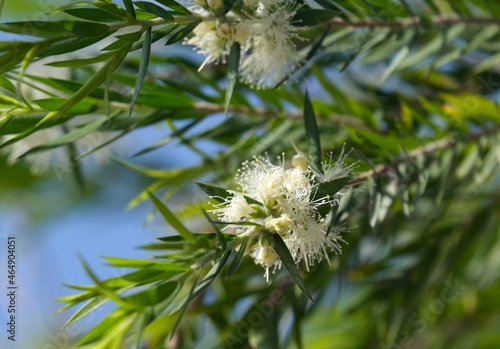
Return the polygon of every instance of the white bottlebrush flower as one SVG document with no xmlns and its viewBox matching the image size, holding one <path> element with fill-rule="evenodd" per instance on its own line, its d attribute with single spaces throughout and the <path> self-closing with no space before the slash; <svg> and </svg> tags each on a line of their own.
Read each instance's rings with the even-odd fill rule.
<svg viewBox="0 0 500 349">
<path fill-rule="evenodd" d="M 253 257 L 256 264 L 260 264 L 262 266 L 266 269 L 264 276 L 268 282 L 269 278 L 269 269 L 274 266 L 276 268 L 279 261 L 279 257 L 273 247 L 265 245 L 266 246 L 260 246 L 256 249 L 252 251 L 250 255 Z"/>
<path fill-rule="evenodd" d="M 227 222 L 247 221 L 257 223 L 260 227 L 246 226 L 238 230 L 237 234 L 242 234 L 253 239 L 259 239 L 262 234 L 279 234 L 285 243 L 296 263 L 304 261 L 307 269 L 314 264 L 328 258 L 328 252 L 341 253 L 341 235 L 343 228 L 333 227 L 327 236 L 327 220 L 319 214 L 318 207 L 324 204 L 334 204 L 338 202 L 338 195 L 319 197 L 314 197 L 318 180 L 309 165 L 304 171 L 303 166 L 285 168 L 283 160 L 281 165 L 275 165 L 269 159 L 261 158 L 256 159 L 244 162 L 236 177 L 241 192 L 236 192 L 213 211 L 217 213 L 220 219 Z M 257 263 L 265 267 L 267 277 L 271 265 L 280 266 L 279 259 L 265 258 L 266 253 L 260 244 L 255 246 L 250 254 Z M 262 203 L 260 207 L 254 209 L 255 205 L 250 206 L 245 196 Z M 325 169 L 340 168 L 341 164 L 338 160 L 335 165 L 325 162 Z M 295 162 L 304 165 L 302 161 Z M 344 172 L 343 176 L 350 174 Z M 341 168 L 351 168 L 345 166 Z"/>
<path fill-rule="evenodd" d="M 252 0 L 244 0 L 245 10 L 244 14 L 232 12 L 221 16 L 221 0 L 211 0 L 207 2 L 208 6 L 192 6 L 190 10 L 204 19 L 193 31 L 193 36 L 185 41 L 184 43 L 195 47 L 195 51 L 206 57 L 200 68 L 200 71 L 206 64 L 224 62 L 233 43 L 239 43 L 241 47 L 240 70 L 240 76 L 243 81 L 257 88 L 270 87 L 284 79 L 291 69 L 299 60 L 296 48 L 292 40 L 299 37 L 297 28 L 291 23 L 295 14 L 294 3 L 289 1 L 267 0 L 256 1 Z"/>
<path fill-rule="evenodd" d="M 236 222 L 241 221 L 245 219 L 250 218 L 250 214 L 254 213 L 254 210 L 247 202 L 243 194 L 235 192 L 233 196 L 231 197 L 224 203 L 225 207 L 214 210 L 214 212 L 217 212 L 220 219 L 225 222 Z"/>
<path fill-rule="evenodd" d="M 254 18 L 240 23 L 236 25 L 235 31 L 246 32 L 248 38 L 245 42 L 241 42 L 244 50 L 244 54 L 241 63 L 241 76 L 243 81 L 258 88 L 266 87 L 270 87 L 279 82 L 285 77 L 289 70 L 298 60 L 298 55 L 295 46 L 292 41 L 293 38 L 298 38 L 297 29 L 291 22 L 295 12 L 288 6 L 283 6 L 277 7 L 272 10 L 259 5 Z"/>
<path fill-rule="evenodd" d="M 353 169 L 357 166 L 357 162 L 350 165 L 346 165 L 344 161 L 351 152 L 345 153 L 345 149 L 346 148 L 342 147 L 341 153 L 336 161 L 333 160 L 333 154 L 330 154 L 330 158 L 329 161 L 322 161 L 322 169 L 323 173 L 314 173 L 320 182 L 325 182 L 348 176 L 352 173 Z"/>
<path fill-rule="evenodd" d="M 201 22 L 193 31 L 194 36 L 184 42 L 186 44 L 196 46 L 196 52 L 205 56 L 206 58 L 199 69 L 201 70 L 205 65 L 213 62 L 217 63 L 221 60 L 224 60 L 224 56 L 228 54 L 230 47 L 227 38 L 219 36 L 214 22 Z"/>
</svg>

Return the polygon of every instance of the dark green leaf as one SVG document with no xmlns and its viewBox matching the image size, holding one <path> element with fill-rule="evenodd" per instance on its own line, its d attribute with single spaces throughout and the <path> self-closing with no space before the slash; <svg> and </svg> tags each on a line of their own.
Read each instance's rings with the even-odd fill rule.
<svg viewBox="0 0 500 349">
<path fill-rule="evenodd" d="M 120 267 L 134 268 L 155 270 L 170 271 L 181 272 L 189 270 L 191 268 L 178 264 L 171 263 L 155 260 L 146 260 L 130 259 L 110 257 L 101 257 L 110 262 L 115 266 Z"/>
<path fill-rule="evenodd" d="M 167 39 L 166 45 L 171 45 L 181 40 L 193 31 L 196 27 L 196 26 L 202 22 L 202 18 L 184 26 L 182 26 L 175 31 L 168 40 Z"/>
<path fill-rule="evenodd" d="M 171 14 L 161 7 L 153 3 L 148 2 L 144 1 L 135 1 L 134 3 L 140 8 L 146 11 L 164 19 L 170 20 L 174 20 L 174 18 Z"/>
<path fill-rule="evenodd" d="M 123 21 L 124 18 L 97 8 L 77 8 L 75 9 L 68 9 L 63 12 L 67 13 L 72 16 L 83 19 L 93 21 L 107 23 Z"/>
<path fill-rule="evenodd" d="M 280 259 L 282 263 L 288 272 L 295 283 L 310 300 L 314 303 L 314 301 L 304 285 L 299 272 L 293 259 L 286 245 L 282 239 L 279 234 L 272 234 L 274 243 L 274 248 Z"/>
<path fill-rule="evenodd" d="M 233 196 L 234 194 L 230 192 L 223 188 L 218 187 L 213 185 L 201 183 L 199 182 L 195 182 L 200 188 L 212 198 L 220 202 L 222 202 L 229 197 Z M 245 196 L 246 201 L 250 204 L 256 204 L 262 206 L 262 203 L 249 197 Z"/>
<path fill-rule="evenodd" d="M 15 87 L 10 80 L 7 79 L 4 75 L 0 75 L 0 87 L 1 87 L 13 93 L 16 93 L 16 89 Z"/>
<path fill-rule="evenodd" d="M 329 181 L 320 183 L 313 188 L 311 193 L 312 199 L 318 199 L 326 197 L 331 197 L 348 184 L 352 177 L 346 176 L 348 177 L 343 177 Z"/>
<path fill-rule="evenodd" d="M 220 247 L 223 249 L 221 250 L 226 250 L 227 244 L 227 242 L 224 235 L 219 228 L 215 223 L 204 209 L 202 211 L 206 218 L 210 223 L 212 226 L 213 227 L 218 239 Z"/>
<path fill-rule="evenodd" d="M 136 15 L 132 0 L 123 0 L 123 2 L 126 8 L 127 12 L 131 17 L 136 18 Z"/>
<path fill-rule="evenodd" d="M 311 164 L 317 171 L 322 172 L 321 159 L 321 148 L 319 132 L 315 114 L 310 101 L 308 92 L 306 91 L 304 106 L 304 115 L 305 131 L 308 144 L 308 151 L 311 162 Z"/>
<path fill-rule="evenodd" d="M 186 8 L 184 6 L 173 0 L 154 0 L 178 12 L 182 14 L 189 15 L 192 13 Z"/>
<path fill-rule="evenodd" d="M 245 253 L 246 248 L 249 238 L 245 237 L 243 241 L 239 247 L 239 249 L 230 265 L 227 273 L 227 277 L 228 277 L 234 273 L 239 266 L 240 265 Z"/>
</svg>

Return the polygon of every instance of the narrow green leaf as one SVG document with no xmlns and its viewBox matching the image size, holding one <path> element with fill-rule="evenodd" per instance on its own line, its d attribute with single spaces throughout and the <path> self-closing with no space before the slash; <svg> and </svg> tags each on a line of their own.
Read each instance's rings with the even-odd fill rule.
<svg viewBox="0 0 500 349">
<path fill-rule="evenodd" d="M 185 7 L 177 2 L 173 0 L 154 0 L 178 12 L 182 14 L 189 15 L 192 13 Z"/>
<path fill-rule="evenodd" d="M 107 23 L 117 22 L 125 20 L 124 18 L 108 12 L 102 10 L 98 8 L 78 8 L 74 9 L 68 9 L 63 11 L 72 16 L 83 19 L 93 21 Z"/>
<path fill-rule="evenodd" d="M 191 301 L 203 292 L 204 292 L 206 288 L 210 285 L 224 267 L 230 255 L 231 251 L 226 251 L 215 263 L 213 266 L 203 279 L 195 288 L 191 298 L 188 298 L 187 302 L 189 303 Z"/>
<path fill-rule="evenodd" d="M 161 7 L 153 3 L 148 2 L 144 1 L 134 1 L 134 4 L 145 11 L 146 11 L 164 19 L 170 20 L 174 21 L 174 17 L 171 14 Z"/>
<path fill-rule="evenodd" d="M 219 228 L 204 209 L 202 211 L 207 220 L 209 221 L 212 226 L 213 227 L 218 239 L 220 246 L 223 249 L 221 250 L 226 250 L 227 246 L 227 242 L 225 237 L 224 235 Z"/>
<path fill-rule="evenodd" d="M 314 303 L 314 301 L 304 285 L 299 272 L 293 259 L 286 245 L 282 239 L 279 234 L 272 234 L 274 243 L 274 247 L 276 252 L 280 258 L 281 261 L 295 283 L 310 300 Z"/>
<path fill-rule="evenodd" d="M 51 97 L 49 98 L 45 98 L 41 99 L 33 100 L 33 103 L 37 105 L 41 108 L 47 111 L 57 111 L 60 107 L 66 100 L 65 98 L 55 97 Z M 90 113 L 96 110 L 97 106 L 93 103 L 92 103 L 87 100 L 82 100 L 77 103 L 65 112 L 65 114 L 70 115 L 81 115 Z"/>
<path fill-rule="evenodd" d="M 239 43 L 234 42 L 231 47 L 228 59 L 228 67 L 227 84 L 225 100 L 225 112 L 226 116 L 227 116 L 234 88 L 237 80 L 239 67 L 240 58 L 240 54 L 241 48 Z"/>
<path fill-rule="evenodd" d="M 233 7 L 237 0 L 223 0 L 223 14 L 225 14 L 229 12 Z"/>
<path fill-rule="evenodd" d="M 89 58 L 82 59 L 78 59 L 59 61 L 48 63 L 46 65 L 57 67 L 77 67 L 86 66 L 97 63 L 105 61 L 111 58 L 117 53 L 113 51 L 111 52 L 107 52 L 98 56 Z"/>
<path fill-rule="evenodd" d="M 143 84 L 148 69 L 150 57 L 151 49 L 151 27 L 149 27 L 145 34 L 145 38 L 143 46 L 143 50 L 140 63 L 139 70 L 136 82 L 134 89 L 134 93 L 130 105 L 129 112 L 129 116 L 131 116 L 133 110 Z"/>
<path fill-rule="evenodd" d="M 233 260 L 230 265 L 227 273 L 227 277 L 228 277 L 234 273 L 241 263 L 242 259 L 243 259 L 247 244 L 250 238 L 246 237 L 245 237 L 243 241 L 239 247 L 239 249 Z"/>
<path fill-rule="evenodd" d="M 171 36 L 168 40 L 167 39 L 166 45 L 171 45 L 181 40 L 193 31 L 196 27 L 196 26 L 202 22 L 202 18 L 187 25 L 179 27 Z"/>
<path fill-rule="evenodd" d="M 123 0 L 123 2 L 126 8 L 128 14 L 135 19 L 136 17 L 136 15 L 132 0 Z"/>
<path fill-rule="evenodd" d="M 308 151 L 312 166 L 318 171 L 322 173 L 321 158 L 321 148 L 319 132 L 315 114 L 310 100 L 307 90 L 305 95 L 304 110 L 304 115 L 305 131 L 308 144 Z"/>
<path fill-rule="evenodd" d="M 196 241 L 196 237 L 186 228 L 168 208 L 157 198 L 152 193 L 148 193 L 149 197 L 157 208 L 167 221 L 185 240 L 190 241 Z"/>
<path fill-rule="evenodd" d="M 378 82 L 379 85 L 383 84 L 392 73 L 397 70 L 399 66 L 404 60 L 408 55 L 410 51 L 408 47 L 409 46 L 403 46 L 397 53 L 394 57 L 389 65 L 384 72 L 380 78 Z"/>
<path fill-rule="evenodd" d="M 220 202 L 222 202 L 229 197 L 235 195 L 223 188 L 218 187 L 213 185 L 197 182 L 195 182 L 200 188 L 212 198 Z M 246 201 L 250 204 L 256 204 L 260 206 L 264 205 L 260 202 L 254 199 L 245 196 Z"/>
<path fill-rule="evenodd" d="M 33 127 L 27 129 L 8 141 L 0 145 L 0 149 L 19 140 L 24 138 L 33 133 L 44 125 L 58 116 L 66 112 L 85 97 L 97 88 L 106 78 L 110 71 L 114 71 L 128 54 L 130 46 L 127 45 L 115 55 L 116 56 L 98 71 L 83 85 L 70 97 L 54 111 L 48 114 Z"/>
</svg>

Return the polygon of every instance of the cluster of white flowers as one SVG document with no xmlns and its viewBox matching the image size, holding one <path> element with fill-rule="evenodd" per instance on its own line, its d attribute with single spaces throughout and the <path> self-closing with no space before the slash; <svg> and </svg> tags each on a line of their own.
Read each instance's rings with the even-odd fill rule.
<svg viewBox="0 0 500 349">
<path fill-rule="evenodd" d="M 252 86 L 258 88 L 270 87 L 284 79 L 288 72 L 299 59 L 298 53 L 292 41 L 293 38 L 300 38 L 296 27 L 292 25 L 292 19 L 295 14 L 294 3 L 289 0 L 242 0 L 242 8 L 223 15 L 223 0 L 196 0 L 196 4 L 189 9 L 204 19 L 193 31 L 194 36 L 188 39 L 183 43 L 195 46 L 195 50 L 206 57 L 200 68 L 200 70 L 208 63 L 224 62 L 233 43 L 239 43 L 241 47 L 240 72 L 241 79 Z"/>
<path fill-rule="evenodd" d="M 307 269 L 316 263 L 328 258 L 328 251 L 341 253 L 342 227 L 333 227 L 328 235 L 327 219 L 319 214 L 318 207 L 327 204 L 336 205 L 342 193 L 321 197 L 315 197 L 318 183 L 351 176 L 352 165 L 346 166 L 343 161 L 346 157 L 342 151 L 341 158 L 334 162 L 330 160 L 323 163 L 323 173 L 319 173 L 311 167 L 306 157 L 302 154 L 295 155 L 292 162 L 293 168 L 285 168 L 284 157 L 279 165 L 274 165 L 269 159 L 259 158 L 244 162 L 236 177 L 241 192 L 235 192 L 214 210 L 221 221 L 234 223 L 239 222 L 254 222 L 260 226 L 244 226 L 236 231 L 238 235 L 250 237 L 246 252 L 254 258 L 255 262 L 266 268 L 266 278 L 268 278 L 270 267 L 280 267 L 281 263 L 277 254 L 274 250 L 270 234 L 279 234 L 285 243 L 296 263 L 303 260 Z"/>
</svg>

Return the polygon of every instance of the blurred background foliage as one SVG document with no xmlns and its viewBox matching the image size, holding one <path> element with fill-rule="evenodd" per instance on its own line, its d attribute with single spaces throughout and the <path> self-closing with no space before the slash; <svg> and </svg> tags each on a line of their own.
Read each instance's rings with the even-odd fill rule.
<svg viewBox="0 0 500 349">
<path fill-rule="evenodd" d="M 283 84 L 273 90 L 256 90 L 237 82 L 226 117 L 225 112 L 227 65 L 209 65 L 197 72 L 202 59 L 180 44 L 163 46 L 172 36 L 164 27 L 152 28 L 152 37 L 161 41 L 153 45 L 146 74 L 132 116 L 128 115 L 138 76 L 145 66 L 144 49 L 125 54 L 144 45 L 145 27 L 138 34 L 112 39 L 125 31 L 85 31 L 103 23 L 90 22 L 83 33 L 73 25 L 53 27 L 28 38 L 14 26 L 0 25 L 10 42 L 1 46 L 0 66 L 3 71 L 0 133 L 26 141 L 25 135 L 45 128 L 64 128 L 63 135 L 44 143 L 32 145 L 31 155 L 11 166 L 6 165 L 10 145 L 5 146 L 0 165 L 1 209 L 11 206 L 32 215 L 34 231 L 41 223 L 75 207 L 74 225 L 88 218 L 78 204 L 102 206 L 102 193 L 120 198 L 106 204 L 141 211 L 130 219 L 128 235 L 113 235 L 122 257 L 152 258 L 147 266 L 124 260 L 110 260 L 114 265 L 139 274 L 117 275 L 98 267 L 97 254 L 111 255 L 105 247 L 93 254 L 91 247 L 83 254 L 106 280 L 80 290 L 84 295 L 63 298 L 70 306 L 92 298 L 80 315 L 111 299 L 119 308 L 107 307 L 105 319 L 89 333 L 72 336 L 59 347 L 117 348 L 121 347 L 168 348 L 497 348 L 500 344 L 500 203 L 500 160 L 498 90 L 500 83 L 500 6 L 494 1 L 387 0 L 321 1 L 304 3 L 299 13 L 306 27 L 301 35 L 309 40 L 297 42 L 306 63 Z M 247 257 L 230 278 L 224 270 L 188 309 L 173 338 L 169 335 L 178 317 L 162 310 L 166 307 L 179 308 L 195 282 L 196 273 L 168 269 L 161 263 L 211 251 L 217 246 L 211 225 L 202 219 L 200 208 L 211 209 L 206 197 L 192 180 L 234 189 L 233 175 L 244 160 L 267 153 L 270 158 L 307 149 L 302 112 L 306 88 L 310 94 L 320 132 L 324 158 L 339 156 L 342 148 L 351 151 L 347 162 L 357 162 L 358 188 L 341 202 L 336 219 L 348 229 L 342 254 L 301 275 L 316 304 L 301 294 L 284 271 L 277 272 L 267 285 L 261 268 Z M 132 251 L 133 244 L 122 244 L 158 213 L 148 200 L 148 192 L 154 192 L 194 234 L 200 234 L 195 242 L 169 237 L 173 232 L 155 220 L 157 229 L 150 234 L 164 239 L 151 246 L 152 235 L 137 243 L 145 245 L 141 255 Z M 5 2 L 3 17 L 25 21 L 47 12 L 47 3 L 27 1 Z M 30 158 L 62 150 L 62 155 L 42 177 L 30 174 Z M 92 151 L 99 150 L 114 161 L 101 166 Z M 183 285 L 176 302 L 170 303 L 175 287 L 171 280 Z M 110 156 L 108 143 L 127 143 Z M 153 19 L 156 15 L 136 9 L 137 17 Z M 75 21 L 75 17 L 59 12 L 57 19 Z M 56 325 L 70 316 L 66 311 L 55 320 Z M 15 85 L 20 75 L 29 89 Z M 84 85 L 89 91 L 73 100 Z M 32 65 L 23 73 L 28 56 Z M 105 136 L 88 138 L 97 131 Z M 56 277 L 51 282 L 70 282 Z M 71 272 L 85 274 L 80 268 Z"/>
</svg>

